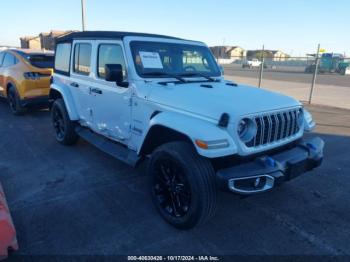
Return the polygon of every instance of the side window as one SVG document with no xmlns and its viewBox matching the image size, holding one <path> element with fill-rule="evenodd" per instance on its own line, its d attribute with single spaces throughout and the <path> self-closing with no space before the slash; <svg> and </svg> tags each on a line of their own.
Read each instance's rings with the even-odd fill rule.
<svg viewBox="0 0 350 262">
<path fill-rule="evenodd" d="M 2 52 L 0 54 L 0 67 L 1 67 L 3 63 L 3 59 L 5 54 L 6 53 Z"/>
<path fill-rule="evenodd" d="M 90 44 L 80 43 L 82 44 L 77 44 L 75 45 L 74 54 L 74 66 L 73 71 L 76 73 L 83 75 L 89 75 L 91 70 L 91 49 L 92 49 Z"/>
<path fill-rule="evenodd" d="M 5 53 L 5 55 L 2 66 L 5 67 L 12 66 L 16 64 L 18 60 L 13 55 L 9 53 Z"/>
<path fill-rule="evenodd" d="M 126 67 L 123 52 L 123 50 L 121 46 L 116 44 L 100 44 L 98 50 L 98 56 L 97 71 L 98 77 L 103 78 L 105 78 L 105 65 L 108 64 L 121 64 L 123 69 L 123 71 L 124 81 L 126 78 Z"/>
<path fill-rule="evenodd" d="M 60 72 L 58 73 L 69 74 L 70 64 L 71 44 L 69 43 L 61 43 L 63 44 L 58 44 L 56 48 L 55 62 L 54 66 L 55 70 L 56 71 Z"/>
</svg>

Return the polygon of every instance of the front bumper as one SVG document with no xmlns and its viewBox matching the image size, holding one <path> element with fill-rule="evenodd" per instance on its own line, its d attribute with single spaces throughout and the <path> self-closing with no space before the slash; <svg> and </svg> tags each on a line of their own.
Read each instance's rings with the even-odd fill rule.
<svg viewBox="0 0 350 262">
<path fill-rule="evenodd" d="M 272 155 L 260 157 L 251 162 L 219 170 L 217 173 L 218 184 L 224 189 L 236 193 L 246 195 L 264 192 L 270 190 L 275 187 L 321 165 L 323 158 L 324 141 L 321 138 L 317 137 L 302 141 L 291 149 Z"/>
</svg>

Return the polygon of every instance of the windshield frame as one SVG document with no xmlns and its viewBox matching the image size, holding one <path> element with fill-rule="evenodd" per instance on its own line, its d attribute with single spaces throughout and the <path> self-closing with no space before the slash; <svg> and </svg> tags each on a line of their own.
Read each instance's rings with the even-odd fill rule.
<svg viewBox="0 0 350 262">
<path fill-rule="evenodd" d="M 135 57 L 137 50 L 135 52 L 135 46 L 134 48 L 135 43 L 139 43 L 160 44 L 168 44 L 173 45 L 188 46 L 194 48 L 206 49 L 208 52 L 208 57 L 211 61 L 214 72 L 208 72 L 208 73 L 201 71 L 197 71 L 199 74 L 206 75 L 204 76 L 186 76 L 183 78 L 201 78 L 205 77 L 218 78 L 222 77 L 222 73 L 219 66 L 216 61 L 216 60 L 208 46 L 203 43 L 199 42 L 183 40 L 159 39 L 143 39 L 137 38 L 139 39 L 132 39 L 127 43 L 129 47 L 131 56 L 132 63 L 134 67 L 136 75 L 141 78 L 144 79 L 156 78 L 161 79 L 172 79 L 175 77 L 164 75 L 165 76 L 157 75 L 146 75 L 142 73 L 148 73 L 146 72 L 141 73 L 137 66 L 135 61 Z M 175 73 L 170 71 L 170 72 L 163 69 L 154 69 L 151 71 L 157 71 L 171 74 Z M 184 73 L 195 73 L 196 71 L 186 71 L 181 72 Z M 179 77 L 181 74 L 179 72 Z"/>
</svg>

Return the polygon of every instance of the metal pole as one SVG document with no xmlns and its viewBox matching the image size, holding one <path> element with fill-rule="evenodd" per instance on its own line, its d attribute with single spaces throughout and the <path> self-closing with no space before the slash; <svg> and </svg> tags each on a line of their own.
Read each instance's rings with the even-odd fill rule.
<svg viewBox="0 0 350 262">
<path fill-rule="evenodd" d="M 311 104 L 312 100 L 313 93 L 316 82 L 317 73 L 318 71 L 319 61 L 320 45 L 319 43 L 318 45 L 316 58 L 315 65 L 315 70 L 313 76 L 311 88 L 310 92 L 309 97 L 308 103 Z"/>
<path fill-rule="evenodd" d="M 263 44 L 261 59 L 262 61 L 260 68 L 259 78 L 259 82 L 258 87 L 261 88 L 262 79 L 263 75 L 264 61 L 265 61 L 264 58 L 264 49 L 265 51 L 264 46 Z"/>
<path fill-rule="evenodd" d="M 86 14 L 85 5 L 85 0 L 81 0 L 82 16 L 82 31 L 85 31 L 86 26 L 85 25 L 85 12 Z"/>
</svg>

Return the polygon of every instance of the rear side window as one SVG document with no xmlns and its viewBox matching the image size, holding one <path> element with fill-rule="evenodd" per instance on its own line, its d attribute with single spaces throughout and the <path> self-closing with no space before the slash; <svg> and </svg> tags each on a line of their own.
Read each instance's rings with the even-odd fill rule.
<svg viewBox="0 0 350 262">
<path fill-rule="evenodd" d="M 74 57 L 74 69 L 73 69 L 75 73 L 83 75 L 88 75 L 90 74 L 91 66 L 91 45 L 85 43 L 75 44 Z"/>
<path fill-rule="evenodd" d="M 99 46 L 98 53 L 98 68 L 97 73 L 100 78 L 104 78 L 105 76 L 105 65 L 108 64 L 121 64 L 123 69 L 123 73 L 124 79 L 125 81 L 126 75 L 126 69 L 124 57 L 122 48 L 120 45 L 114 44 L 102 44 Z"/>
<path fill-rule="evenodd" d="M 9 53 L 5 53 L 5 55 L 2 66 L 5 67 L 12 66 L 16 64 L 17 64 L 18 61 L 16 57 Z"/>
<path fill-rule="evenodd" d="M 3 59 L 5 54 L 6 53 L 2 52 L 0 54 L 0 67 L 1 67 L 3 63 Z"/>
<path fill-rule="evenodd" d="M 69 43 L 62 43 L 57 45 L 56 50 L 55 61 L 54 65 L 55 71 L 59 72 L 57 73 L 69 74 L 70 64 L 71 44 Z"/>
</svg>

